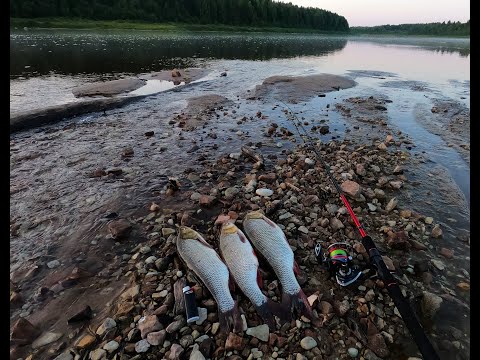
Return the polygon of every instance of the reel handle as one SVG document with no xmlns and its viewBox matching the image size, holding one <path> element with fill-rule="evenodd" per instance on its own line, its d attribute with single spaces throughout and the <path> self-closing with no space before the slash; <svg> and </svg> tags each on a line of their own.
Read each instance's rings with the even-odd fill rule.
<svg viewBox="0 0 480 360">
<path fill-rule="evenodd" d="M 317 261 L 321 264 L 322 264 L 324 260 L 322 252 L 322 247 L 320 243 L 316 243 L 314 250 Z"/>
</svg>

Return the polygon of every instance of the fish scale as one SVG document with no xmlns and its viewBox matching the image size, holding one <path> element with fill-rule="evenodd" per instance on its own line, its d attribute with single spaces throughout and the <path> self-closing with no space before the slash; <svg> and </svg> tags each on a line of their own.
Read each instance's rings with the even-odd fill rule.
<svg viewBox="0 0 480 360">
<path fill-rule="evenodd" d="M 300 291 L 300 286 L 297 281 L 293 272 L 294 264 L 294 255 L 283 232 L 277 225 L 270 221 L 270 223 L 261 218 L 259 219 L 246 219 L 242 225 L 248 237 L 261 254 L 265 257 L 277 275 L 282 285 L 284 292 L 291 295 L 296 294 Z"/>
<path fill-rule="evenodd" d="M 220 249 L 222 256 L 226 263 L 236 282 L 243 292 L 250 300 L 254 305 L 259 306 L 267 302 L 267 298 L 261 291 L 257 283 L 257 276 L 259 264 L 258 260 L 250 243 L 242 232 L 234 224 L 227 224 L 222 226 L 220 241 Z"/>
<path fill-rule="evenodd" d="M 242 330 L 242 322 L 237 304 L 233 299 L 229 287 L 230 274 L 228 268 L 211 245 L 209 245 L 199 233 L 188 227 L 180 226 L 176 245 L 178 253 L 189 268 L 195 272 L 211 293 L 218 305 L 219 313 L 219 320 L 222 331 L 229 332 L 233 324 L 233 331 L 237 332 Z"/>
<path fill-rule="evenodd" d="M 209 248 L 199 241 L 182 241 L 179 247 L 179 253 L 186 263 L 188 267 L 192 269 L 202 281 L 214 297 L 219 307 L 220 311 L 224 312 L 232 309 L 234 305 L 234 301 L 230 293 L 228 285 L 229 279 L 229 272 L 226 265 L 222 262 L 213 248 Z"/>
<path fill-rule="evenodd" d="M 254 211 L 247 214 L 243 222 L 243 227 L 248 237 L 256 248 L 265 258 L 271 266 L 279 279 L 282 286 L 282 304 L 283 312 L 290 314 L 297 310 L 309 318 L 312 318 L 312 310 L 306 296 L 302 290 L 295 276 L 295 272 L 298 268 L 295 262 L 293 252 L 281 228 L 269 219 L 259 211 Z"/>
</svg>

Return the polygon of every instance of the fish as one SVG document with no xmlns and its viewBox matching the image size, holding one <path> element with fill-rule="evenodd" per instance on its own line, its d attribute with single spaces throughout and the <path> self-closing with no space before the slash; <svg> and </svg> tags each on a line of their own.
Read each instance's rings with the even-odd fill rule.
<svg viewBox="0 0 480 360">
<path fill-rule="evenodd" d="M 280 304 L 274 302 L 262 293 L 260 287 L 263 285 L 261 275 L 259 271 L 259 262 L 252 246 L 243 232 L 231 221 L 227 221 L 222 224 L 220 231 L 219 245 L 220 253 L 231 273 L 235 282 L 245 295 L 255 307 L 256 311 L 270 328 L 275 330 L 275 320 L 273 315 L 280 316 L 282 310 Z"/>
<path fill-rule="evenodd" d="M 270 265 L 276 274 L 282 286 L 282 306 L 284 313 L 291 317 L 292 313 L 296 311 L 310 319 L 313 315 L 311 307 L 295 276 L 299 274 L 300 270 L 294 259 L 294 255 L 284 233 L 280 227 L 268 218 L 260 211 L 254 211 L 246 214 L 242 224 L 245 233 L 259 253 L 261 253 Z"/>
<path fill-rule="evenodd" d="M 229 286 L 230 274 L 226 265 L 212 246 L 205 241 L 201 234 L 191 228 L 184 226 L 180 226 L 177 241 L 177 251 L 181 258 L 185 263 L 197 276 L 205 285 L 214 298 L 218 305 L 219 319 L 221 329 L 228 332 L 233 327 L 233 332 L 239 332 L 243 330 L 243 323 L 240 314 L 237 302 L 232 297 Z"/>
</svg>

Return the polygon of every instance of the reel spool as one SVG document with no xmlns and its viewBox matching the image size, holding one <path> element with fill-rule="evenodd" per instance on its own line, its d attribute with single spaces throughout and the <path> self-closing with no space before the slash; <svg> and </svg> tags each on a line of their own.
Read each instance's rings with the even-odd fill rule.
<svg viewBox="0 0 480 360">
<path fill-rule="evenodd" d="M 317 243 L 315 247 L 315 254 L 320 264 L 325 264 L 330 272 L 331 276 L 335 276 L 338 284 L 342 286 L 347 286 L 355 282 L 362 274 L 358 266 L 354 265 L 352 256 L 348 255 L 348 244 L 344 243 L 335 243 L 330 245 L 327 249 L 326 253 L 323 253 L 321 244 Z"/>
</svg>

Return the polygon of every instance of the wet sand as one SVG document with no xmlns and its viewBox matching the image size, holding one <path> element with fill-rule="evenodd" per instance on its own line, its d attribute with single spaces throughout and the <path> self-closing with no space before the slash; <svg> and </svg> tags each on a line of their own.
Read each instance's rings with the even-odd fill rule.
<svg viewBox="0 0 480 360">
<path fill-rule="evenodd" d="M 270 96 L 276 99 L 284 101 L 288 103 L 297 103 L 301 101 L 305 101 L 312 97 L 320 95 L 325 92 L 337 91 L 340 89 L 346 89 L 354 86 L 356 82 L 345 77 L 327 74 L 314 75 L 297 77 L 287 76 L 275 76 L 265 79 L 262 84 L 256 87 L 254 94 L 255 97 L 260 98 Z"/>
<path fill-rule="evenodd" d="M 106 97 L 116 95 L 127 93 L 138 89 L 146 84 L 147 80 L 158 80 L 169 81 L 178 84 L 182 83 L 182 82 L 187 84 L 204 76 L 208 71 L 196 68 L 191 68 L 187 69 L 176 69 L 146 74 L 141 74 L 135 78 L 129 78 L 100 82 L 90 83 L 77 87 L 72 90 L 73 94 L 77 97 L 106 96 Z"/>
</svg>

